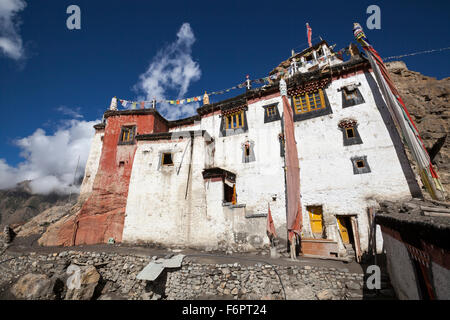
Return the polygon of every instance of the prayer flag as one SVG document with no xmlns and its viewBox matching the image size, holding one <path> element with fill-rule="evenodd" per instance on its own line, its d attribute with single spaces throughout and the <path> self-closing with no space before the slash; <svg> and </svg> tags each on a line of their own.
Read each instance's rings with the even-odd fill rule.
<svg viewBox="0 0 450 320">
<path fill-rule="evenodd" d="M 312 46 L 311 38 L 312 34 L 312 30 L 309 25 L 310 24 L 306 23 L 307 33 L 308 43 L 311 48 Z"/>
</svg>

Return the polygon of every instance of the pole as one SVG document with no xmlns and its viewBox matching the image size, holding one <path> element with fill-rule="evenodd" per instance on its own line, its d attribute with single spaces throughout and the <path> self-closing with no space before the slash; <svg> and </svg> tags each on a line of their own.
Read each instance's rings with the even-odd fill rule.
<svg viewBox="0 0 450 320">
<path fill-rule="evenodd" d="M 74 174 L 73 186 L 74 184 L 75 186 L 76 175 L 78 168 L 80 157 L 80 155 L 79 155 L 76 168 Z M 70 191 L 69 197 L 69 201 L 70 203 L 72 192 L 73 191 Z"/>
</svg>

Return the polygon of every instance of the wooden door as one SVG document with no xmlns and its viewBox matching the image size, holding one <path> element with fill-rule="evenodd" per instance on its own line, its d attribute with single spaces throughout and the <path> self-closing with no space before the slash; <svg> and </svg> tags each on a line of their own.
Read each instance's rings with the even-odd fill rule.
<svg viewBox="0 0 450 320">
<path fill-rule="evenodd" d="M 322 235 L 323 231 L 323 217 L 322 219 L 323 214 L 322 210 L 322 206 L 309 206 L 308 205 L 307 210 L 309 213 L 311 227 L 312 233 Z"/>
<path fill-rule="evenodd" d="M 350 243 L 349 236 L 347 228 L 345 221 L 345 217 L 338 216 L 337 219 L 340 233 L 344 244 L 346 244 Z"/>
</svg>

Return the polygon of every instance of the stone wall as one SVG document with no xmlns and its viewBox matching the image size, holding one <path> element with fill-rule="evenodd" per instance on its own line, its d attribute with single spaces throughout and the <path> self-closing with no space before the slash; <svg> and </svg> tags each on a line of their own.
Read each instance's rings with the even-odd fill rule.
<svg viewBox="0 0 450 320">
<path fill-rule="evenodd" d="M 101 277 L 91 299 L 128 299 L 132 300 L 153 299 L 273 299 L 284 299 L 284 292 L 287 299 L 362 299 L 363 273 L 350 273 L 346 268 L 335 268 L 293 265 L 277 265 L 273 267 L 262 262 L 245 262 L 229 264 L 205 264 L 194 261 L 195 257 L 185 257 L 181 268 L 167 269 L 154 281 L 137 280 L 136 276 L 154 257 L 134 255 L 123 255 L 115 253 L 95 252 L 66 251 L 46 255 L 33 253 L 14 256 L 5 254 L 0 257 L 0 299 L 15 299 L 10 290 L 20 277 L 29 274 L 44 275 L 54 283 L 55 299 L 63 299 L 67 291 L 66 283 L 68 276 L 66 272 L 68 266 L 73 263 L 82 266 L 95 266 Z M 280 277 L 284 287 L 284 291 L 280 282 Z"/>
</svg>

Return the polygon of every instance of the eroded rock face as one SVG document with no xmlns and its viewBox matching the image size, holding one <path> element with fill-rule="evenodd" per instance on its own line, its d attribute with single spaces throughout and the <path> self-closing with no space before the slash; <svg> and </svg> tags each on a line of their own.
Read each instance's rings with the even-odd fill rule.
<svg viewBox="0 0 450 320">
<path fill-rule="evenodd" d="M 55 295 L 53 291 L 54 281 L 44 274 L 34 274 L 30 273 L 21 277 L 13 287 L 12 287 L 11 291 L 15 297 L 20 299 L 35 300 L 50 300 L 55 298 Z"/>
<path fill-rule="evenodd" d="M 450 129 L 450 103 L 449 99 L 450 89 L 450 78 L 446 78 L 439 80 L 435 78 L 422 75 L 418 72 L 408 70 L 404 62 L 398 61 L 386 63 L 393 81 L 397 88 L 411 116 L 417 127 L 427 149 L 431 150 L 432 146 L 437 143 L 439 139 L 447 135 Z M 450 193 L 450 136 L 448 136 L 440 151 L 434 159 L 434 163 L 442 182 L 448 196 Z M 412 159 L 409 152 L 408 153 L 410 160 Z"/>
</svg>

